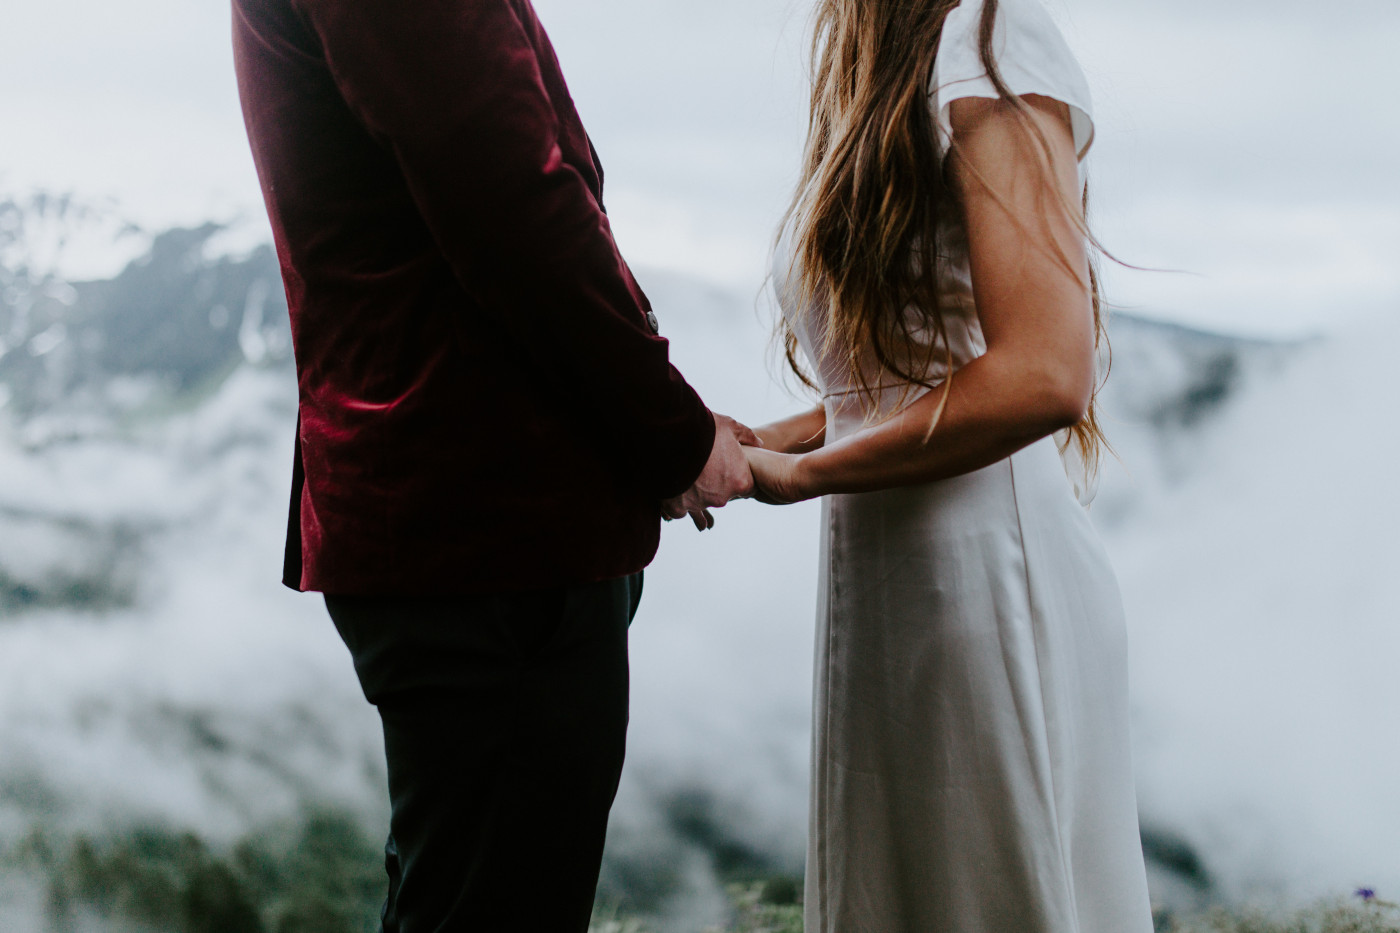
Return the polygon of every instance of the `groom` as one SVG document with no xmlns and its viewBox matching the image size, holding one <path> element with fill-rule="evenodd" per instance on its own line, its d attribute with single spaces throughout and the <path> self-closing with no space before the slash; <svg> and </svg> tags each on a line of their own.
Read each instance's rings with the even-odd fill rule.
<svg viewBox="0 0 1400 933">
<path fill-rule="evenodd" d="M 709 510 L 752 490 L 740 443 L 756 443 L 747 429 L 709 411 L 672 365 L 646 299 L 617 250 L 602 205 L 602 173 L 542 28 L 527 0 L 233 0 L 235 57 L 246 125 L 283 269 L 298 367 L 300 412 L 285 582 L 296 589 L 322 592 L 368 697 L 383 718 L 392 814 L 386 857 L 390 889 L 382 920 L 386 931 L 585 931 L 623 756 L 627 715 L 627 628 L 640 596 L 642 569 L 656 553 L 661 513 L 707 525 Z"/>
</svg>

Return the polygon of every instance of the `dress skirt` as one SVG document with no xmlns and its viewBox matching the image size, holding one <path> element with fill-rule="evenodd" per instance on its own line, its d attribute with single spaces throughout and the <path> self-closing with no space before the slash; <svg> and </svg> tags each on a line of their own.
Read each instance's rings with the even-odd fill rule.
<svg viewBox="0 0 1400 933">
<path fill-rule="evenodd" d="M 830 496 L 824 504 L 823 566 L 817 636 L 811 814 L 805 902 L 806 933 L 1152 933 L 1130 751 L 1124 616 L 1117 582 L 1085 510 L 1076 500 L 1053 441 L 1049 438 L 983 470 L 932 484 L 873 493 Z M 859 421 L 829 410 L 834 438 L 859 428 Z"/>
</svg>

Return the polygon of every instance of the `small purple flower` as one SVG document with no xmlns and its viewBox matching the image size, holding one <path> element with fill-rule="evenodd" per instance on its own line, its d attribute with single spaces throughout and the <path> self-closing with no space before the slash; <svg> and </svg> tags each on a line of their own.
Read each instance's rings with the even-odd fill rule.
<svg viewBox="0 0 1400 933">
<path fill-rule="evenodd" d="M 1376 899 L 1376 893 L 1374 889 L 1364 887 L 1356 890 L 1354 895 L 1368 903 Z"/>
</svg>

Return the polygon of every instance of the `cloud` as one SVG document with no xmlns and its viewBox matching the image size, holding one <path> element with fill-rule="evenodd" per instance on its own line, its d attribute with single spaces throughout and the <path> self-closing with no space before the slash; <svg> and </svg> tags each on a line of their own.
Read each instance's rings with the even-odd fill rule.
<svg viewBox="0 0 1400 933">
<path fill-rule="evenodd" d="M 1097 99 L 1099 134 L 1092 167 L 1101 227 L 1135 264 L 1191 267 L 1196 285 L 1119 276 L 1124 300 L 1164 315 L 1251 331 L 1288 332 L 1331 326 L 1338 300 L 1358 309 L 1394 304 L 1398 286 L 1378 265 L 1400 251 L 1400 234 L 1375 216 L 1400 212 L 1392 162 L 1400 148 L 1400 121 L 1389 118 L 1391 89 L 1400 84 L 1400 10 L 1391 0 L 1340 0 L 1336 3 L 1109 0 L 1046 0 L 1084 63 Z M 583 115 L 608 165 L 615 228 L 623 245 L 652 263 L 750 289 L 759 285 L 774 224 L 794 184 L 805 121 L 804 62 L 810 4 L 796 0 L 593 0 L 538 0 Z M 226 6 L 169 0 L 138 0 L 119 9 L 95 0 L 55 0 L 17 10 L 0 39 L 0 124 L 8 131 L 0 184 L 117 196 L 133 217 L 154 226 L 241 215 L 261 224 L 261 204 L 246 147 L 232 78 Z M 1327 281 L 1340 291 L 1325 302 Z"/>
</svg>

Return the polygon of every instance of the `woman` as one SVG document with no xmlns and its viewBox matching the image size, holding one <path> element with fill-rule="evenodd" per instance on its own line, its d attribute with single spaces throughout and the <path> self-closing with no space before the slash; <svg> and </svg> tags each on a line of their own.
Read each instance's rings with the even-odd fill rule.
<svg viewBox="0 0 1400 933">
<path fill-rule="evenodd" d="M 822 407 L 757 430 L 765 446 L 748 451 L 761 499 L 782 504 L 825 495 L 823 572 L 818 638 L 811 822 L 805 908 L 807 933 L 1148 933 L 1152 928 L 1139 836 L 1129 747 L 1124 626 L 1117 584 L 1075 490 L 1086 491 L 1101 439 L 1092 410 L 1099 317 L 1077 166 L 1093 139 L 1086 80 L 1038 0 L 819 0 L 810 132 L 805 171 L 779 247 L 775 273 L 792 363 L 799 348 L 811 362 Z"/>
</svg>

